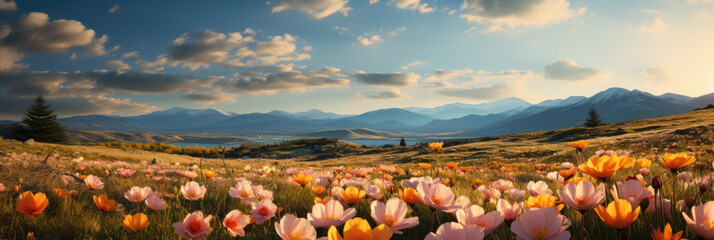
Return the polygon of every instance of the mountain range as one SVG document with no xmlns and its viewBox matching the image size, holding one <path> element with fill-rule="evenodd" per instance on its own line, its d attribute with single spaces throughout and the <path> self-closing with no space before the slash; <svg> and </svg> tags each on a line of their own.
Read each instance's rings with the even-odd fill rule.
<svg viewBox="0 0 714 240">
<path fill-rule="evenodd" d="M 487 103 L 477 104 L 454 103 L 432 108 L 393 108 L 381 109 L 356 115 L 343 115 L 325 112 L 315 109 L 303 112 L 292 113 L 284 111 L 273 111 L 266 113 L 255 113 L 241 114 L 211 109 L 172 108 L 143 115 L 127 117 L 110 115 L 95 115 L 77 116 L 59 119 L 70 129 L 79 130 L 170 133 L 175 134 L 226 135 L 247 137 L 266 136 L 319 136 L 323 133 L 348 137 L 361 135 L 355 133 L 354 129 L 380 131 L 384 137 L 394 137 L 399 136 L 412 137 L 437 135 L 451 137 L 478 137 L 566 128 L 581 125 L 591 108 L 595 108 L 604 122 L 615 123 L 632 120 L 674 115 L 691 111 L 695 108 L 714 103 L 714 93 L 696 97 L 690 97 L 671 93 L 655 95 L 642 91 L 619 88 L 611 88 L 589 97 L 575 96 L 563 99 L 547 100 L 536 104 L 532 104 L 517 98 L 506 98 Z M 349 130 L 353 130 L 336 134 L 334 130 Z"/>
</svg>

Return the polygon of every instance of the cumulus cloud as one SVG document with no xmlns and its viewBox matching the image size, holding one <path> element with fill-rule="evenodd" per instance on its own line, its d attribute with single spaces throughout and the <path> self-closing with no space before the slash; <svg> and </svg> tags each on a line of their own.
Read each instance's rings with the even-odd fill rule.
<svg viewBox="0 0 714 240">
<path fill-rule="evenodd" d="M 276 68 L 279 63 L 288 62 L 308 60 L 312 57 L 306 52 L 311 51 L 311 47 L 307 46 L 302 48 L 303 52 L 298 51 L 297 43 L 297 39 L 293 36 L 289 34 L 285 34 L 281 36 L 275 36 L 269 37 L 270 41 L 259 41 L 254 44 L 254 46 L 245 46 L 238 49 L 233 53 L 234 58 L 226 62 L 225 66 L 229 68 L 248 68 L 252 67 L 267 68 Z"/>
<path fill-rule="evenodd" d="M 262 73 L 250 72 L 244 75 L 239 74 L 237 79 L 233 79 L 223 82 L 222 86 L 239 90 L 245 92 L 259 94 L 263 93 L 267 94 L 271 94 L 281 90 L 300 91 L 308 91 L 317 88 L 323 88 L 344 87 L 349 84 L 349 80 L 342 78 L 334 78 L 340 76 L 338 68 L 324 68 L 319 71 L 313 71 L 303 72 L 295 71 L 271 73 Z"/>
<path fill-rule="evenodd" d="M 198 104 L 209 105 L 214 104 L 218 102 L 230 102 L 232 103 L 236 101 L 235 99 L 237 96 L 236 94 L 223 92 L 211 91 L 203 92 L 190 93 L 182 96 L 182 98 L 193 101 Z"/>
<path fill-rule="evenodd" d="M 420 0 L 391 0 L 390 3 L 394 5 L 396 7 L 400 9 L 404 9 L 413 10 L 417 11 L 421 13 L 426 13 L 433 12 L 434 8 L 429 7 L 427 3 L 423 3 L 422 4 Z"/>
<path fill-rule="evenodd" d="M 192 34 L 185 34 L 174 40 L 174 44 L 169 50 L 168 59 L 176 64 L 180 63 L 184 67 L 194 70 L 202 68 L 207 68 L 212 63 L 224 62 L 228 59 L 230 51 L 239 46 L 253 41 L 253 37 L 244 37 L 238 32 L 226 34 L 214 32 L 209 30 L 205 30 L 200 32 Z"/>
<path fill-rule="evenodd" d="M 150 104 L 133 102 L 127 98 L 118 98 L 102 96 L 88 96 L 76 97 L 64 98 L 47 98 L 48 102 L 60 117 L 67 117 L 76 115 L 99 114 L 125 114 L 134 115 L 142 113 L 146 113 L 158 110 L 159 108 Z M 35 96 L 18 98 L 13 96 L 0 95 L 0 102 L 7 103 L 6 107 L 0 108 L 0 117 L 5 119 L 20 118 L 23 114 L 28 106 L 33 102 Z"/>
<path fill-rule="evenodd" d="M 367 73 L 363 71 L 359 71 L 350 74 L 359 82 L 363 84 L 375 86 L 398 87 L 403 87 L 415 85 L 421 77 L 420 75 L 413 73 L 401 73 L 397 72 L 393 73 Z"/>
<path fill-rule="evenodd" d="M 126 63 L 125 63 L 121 60 L 110 60 L 112 61 L 105 62 L 104 65 L 111 68 L 121 71 L 125 70 L 129 70 L 131 67 Z"/>
<path fill-rule="evenodd" d="M 569 80 L 573 81 L 590 80 L 598 80 L 603 78 L 610 74 L 608 71 L 598 68 L 585 67 L 577 65 L 575 61 L 570 59 L 560 59 L 550 64 L 545 66 L 544 70 L 544 74 L 546 78 L 558 80 Z"/>
<path fill-rule="evenodd" d="M 8 12 L 17 10 L 17 4 L 12 0 L 0 0 L 0 12 Z"/>
<path fill-rule="evenodd" d="M 361 45 L 366 46 L 373 45 L 375 44 L 383 41 L 380 35 L 370 35 L 372 36 L 368 36 L 362 37 L 364 36 L 359 36 L 358 35 L 357 40 Z"/>
<path fill-rule="evenodd" d="M 347 16 L 352 9 L 347 5 L 349 1 L 347 0 L 274 0 L 268 4 L 274 4 L 271 12 L 282 12 L 288 10 L 295 10 L 303 12 L 311 16 L 316 19 L 321 19 L 336 13 L 340 13 Z"/>
<path fill-rule="evenodd" d="M 273 36 L 270 41 L 266 42 L 259 42 L 256 44 L 255 51 L 256 54 L 262 54 L 278 56 L 282 56 L 287 55 L 294 52 L 296 48 L 295 41 L 297 40 L 289 34 L 285 34 L 284 36 Z"/>
<path fill-rule="evenodd" d="M 425 61 L 416 61 L 409 63 L 400 67 L 401 69 L 406 70 L 407 70 L 413 67 L 425 64 L 428 63 Z"/>
<path fill-rule="evenodd" d="M 410 96 L 406 94 L 400 92 L 399 90 L 395 89 L 388 89 L 388 90 L 380 92 L 374 93 L 356 93 L 354 96 L 353 100 L 358 101 L 384 100 L 393 100 L 406 99 L 410 98 Z"/>
<path fill-rule="evenodd" d="M 649 25 L 645 24 L 640 26 L 638 29 L 639 31 L 656 34 L 661 34 L 668 30 L 670 26 L 666 23 L 663 21 L 661 17 L 657 17 L 657 19 L 656 17 L 651 25 Z"/>
<path fill-rule="evenodd" d="M 661 67 L 649 67 L 642 70 L 641 74 L 647 77 L 646 84 L 654 86 L 666 86 L 676 82 L 676 80 L 669 71 Z"/>
<path fill-rule="evenodd" d="M 458 70 L 442 70 L 440 69 L 435 71 L 431 76 L 424 80 L 428 82 L 439 80 L 448 80 L 463 76 L 465 75 L 474 73 L 475 72 L 471 69 L 466 68 L 468 69 Z"/>
<path fill-rule="evenodd" d="M 507 28 L 528 27 L 538 27 L 550 24 L 558 23 L 562 21 L 585 12 L 586 8 L 581 8 L 577 10 L 571 9 L 569 0 L 511 0 L 507 1 L 499 0 L 465 0 L 461 6 L 461 9 L 466 12 L 459 17 L 466 19 L 469 22 L 479 23 L 488 25 L 486 32 L 490 32 L 503 31 Z"/>
<path fill-rule="evenodd" d="M 462 88 L 458 87 L 438 89 L 437 93 L 447 96 L 462 98 L 477 100 L 490 100 L 513 96 L 515 92 L 517 92 L 520 87 L 514 82 L 504 82 L 500 83 L 496 83 L 496 84 L 472 88 Z"/>
<path fill-rule="evenodd" d="M 22 53 L 12 48 L 6 47 L 0 47 L 0 72 L 6 72 L 21 69 L 26 67 L 26 64 L 16 63 L 24 59 L 25 55 Z"/>
<path fill-rule="evenodd" d="M 86 46 L 93 42 L 95 31 L 87 28 L 79 21 L 62 19 L 56 20 L 50 22 L 48 14 L 37 12 L 33 12 L 21 17 L 7 36 L 0 41 L 0 45 L 20 48 L 31 52 L 54 53 L 66 53 L 71 47 L 78 46 Z"/>
<path fill-rule="evenodd" d="M 388 32 L 384 32 L 381 30 L 377 32 L 366 33 L 361 36 L 357 36 L 357 42 L 362 45 L 365 46 L 375 45 L 384 41 L 395 37 L 407 30 L 407 28 L 405 27 L 401 27 L 399 28 Z M 381 34 L 384 33 L 384 35 Z"/>
<path fill-rule="evenodd" d="M 118 50 L 121 47 L 118 45 L 109 50 L 108 51 L 105 47 L 106 42 L 107 42 L 109 38 L 106 34 L 101 37 L 93 40 L 91 44 L 84 49 L 83 50 L 84 55 L 89 57 L 94 56 L 104 56 L 109 54 L 109 52 Z"/>
</svg>

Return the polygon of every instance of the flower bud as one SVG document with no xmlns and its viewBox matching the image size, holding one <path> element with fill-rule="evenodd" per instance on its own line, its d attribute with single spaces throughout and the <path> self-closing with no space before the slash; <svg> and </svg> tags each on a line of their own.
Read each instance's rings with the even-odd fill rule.
<svg viewBox="0 0 714 240">
<path fill-rule="evenodd" d="M 662 180 L 660 176 L 657 176 L 653 178 L 652 183 L 652 187 L 656 190 L 654 191 L 660 190 L 663 184 Z"/>
</svg>

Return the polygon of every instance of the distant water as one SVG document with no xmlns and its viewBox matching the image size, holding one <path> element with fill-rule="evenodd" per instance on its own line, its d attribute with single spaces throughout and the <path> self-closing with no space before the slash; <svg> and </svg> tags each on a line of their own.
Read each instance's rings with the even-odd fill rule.
<svg viewBox="0 0 714 240">
<path fill-rule="evenodd" d="M 342 141 L 355 143 L 357 144 L 371 146 L 382 146 L 387 144 L 394 145 L 399 145 L 400 140 L 343 140 Z M 201 146 L 207 148 L 221 146 L 228 148 L 239 147 L 242 145 L 237 143 L 233 144 L 225 144 L 203 143 L 195 143 L 177 142 L 172 143 L 165 143 L 167 144 L 174 145 L 182 147 L 193 146 Z M 274 139 L 276 140 L 264 140 L 250 143 L 254 144 L 271 144 L 283 142 L 282 138 L 281 140 Z M 405 142 L 409 147 L 420 142 L 416 140 L 405 140 Z"/>
</svg>

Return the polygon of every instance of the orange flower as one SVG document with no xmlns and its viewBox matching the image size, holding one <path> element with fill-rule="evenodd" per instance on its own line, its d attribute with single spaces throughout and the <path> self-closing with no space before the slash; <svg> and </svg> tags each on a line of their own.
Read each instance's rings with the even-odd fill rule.
<svg viewBox="0 0 714 240">
<path fill-rule="evenodd" d="M 344 190 L 340 191 L 339 194 L 342 198 L 344 200 L 349 203 L 353 204 L 359 202 L 366 194 L 365 190 L 360 190 L 353 186 L 349 186 Z"/>
<path fill-rule="evenodd" d="M 563 170 L 559 171 L 558 174 L 565 179 L 568 179 L 575 175 L 578 171 L 578 169 L 576 168 L 569 168 L 571 169 Z"/>
<path fill-rule="evenodd" d="M 457 168 L 458 167 L 458 163 L 454 162 L 448 162 L 446 163 L 445 164 L 445 165 L 447 168 L 452 170 Z"/>
<path fill-rule="evenodd" d="M 115 210 L 117 206 L 115 200 L 109 199 L 108 198 L 105 194 L 101 194 L 100 196 L 93 196 L 94 201 L 96 205 L 100 210 L 108 212 L 111 211 Z"/>
<path fill-rule="evenodd" d="M 548 194 L 541 194 L 535 197 L 530 196 L 524 203 L 527 209 L 535 208 L 552 207 L 559 211 L 565 206 L 562 204 L 555 205 L 558 201 L 558 198 L 552 195 Z"/>
<path fill-rule="evenodd" d="M 443 146 L 443 142 L 432 142 L 428 143 L 428 146 L 433 150 L 436 152 L 440 151 Z"/>
<path fill-rule="evenodd" d="M 584 140 L 580 140 L 578 141 L 571 142 L 568 144 L 573 147 L 579 151 L 581 151 L 588 146 L 588 141 Z"/>
<path fill-rule="evenodd" d="M 53 191 L 54 195 L 58 197 L 60 200 L 65 199 L 68 193 L 67 191 L 59 188 L 54 188 Z"/>
<path fill-rule="evenodd" d="M 615 229 L 623 229 L 631 225 L 635 221 L 638 216 L 640 212 L 640 206 L 633 210 L 631 204 L 627 200 L 621 199 L 617 199 L 610 203 L 606 208 L 602 206 L 597 206 L 595 210 L 597 214 L 605 224 Z"/>
<path fill-rule="evenodd" d="M 146 227 L 148 226 L 149 222 L 148 223 L 148 218 L 145 214 L 141 213 L 138 213 L 134 215 L 126 215 L 124 219 L 123 224 L 129 230 L 137 232 L 142 230 Z"/>
<path fill-rule="evenodd" d="M 208 171 L 203 171 L 204 176 L 209 179 L 213 178 L 219 175 L 213 171 L 207 170 Z"/>
<path fill-rule="evenodd" d="M 349 220 L 345 223 L 343 232 L 344 238 L 340 236 L 338 230 L 334 225 L 329 228 L 327 240 L 354 240 L 361 239 L 382 240 L 386 240 L 390 239 L 393 234 L 391 230 L 387 225 L 383 224 L 378 226 L 373 229 L 370 226 L 368 221 L 361 218 L 354 218 Z"/>
<path fill-rule="evenodd" d="M 654 230 L 652 234 L 651 235 L 653 240 L 680 240 L 683 232 L 681 231 L 673 235 L 672 234 L 672 230 L 670 225 L 669 223 L 665 225 L 664 231 L 660 232 L 660 229 Z"/>
<path fill-rule="evenodd" d="M 578 167 L 581 172 L 589 175 L 595 178 L 601 179 L 609 177 L 619 170 L 624 168 L 628 168 L 633 166 L 635 161 L 634 158 L 615 155 L 611 156 L 605 155 L 603 156 L 594 156 L 589 159 L 586 163 L 582 164 Z"/>
<path fill-rule="evenodd" d="M 430 168 L 431 166 L 431 164 L 425 163 L 418 163 L 419 167 L 425 170 Z"/>
<path fill-rule="evenodd" d="M 568 180 L 567 179 L 567 183 L 577 184 L 582 181 L 587 181 L 589 180 L 585 177 L 574 177 L 572 178 Z"/>
<path fill-rule="evenodd" d="M 317 194 L 318 195 L 323 193 L 325 189 L 323 186 L 313 186 L 311 189 L 313 193 Z"/>
<path fill-rule="evenodd" d="M 405 188 L 404 190 L 400 189 L 398 190 L 398 194 L 401 199 L 405 202 L 409 204 L 415 204 L 421 201 L 417 192 L 414 188 Z"/>
<path fill-rule="evenodd" d="M 463 167 L 463 166 L 458 169 L 463 172 L 466 172 L 470 169 L 467 167 Z"/>
<path fill-rule="evenodd" d="M 681 153 L 673 154 L 669 153 L 665 153 L 664 157 L 659 159 L 660 162 L 666 167 L 672 170 L 676 170 L 680 168 L 690 164 L 696 161 L 696 158 L 693 156 L 689 156 L 687 153 L 683 152 Z"/>
<path fill-rule="evenodd" d="M 25 214 L 29 216 L 33 216 L 41 214 L 48 205 L 49 201 L 44 193 L 40 193 L 34 194 L 30 191 L 26 191 L 21 194 L 18 198 L 16 204 L 16 210 L 21 213 Z"/>
<path fill-rule="evenodd" d="M 313 176 L 311 175 L 307 175 L 303 173 L 300 173 L 296 175 L 292 175 L 292 180 L 299 184 L 303 186 L 307 185 L 311 183 L 313 179 Z"/>
<path fill-rule="evenodd" d="M 317 196 L 314 200 L 316 205 L 317 204 L 322 204 L 324 205 L 331 200 L 333 199 L 329 196 L 327 196 L 323 198 L 322 199 L 318 197 Z"/>
</svg>

